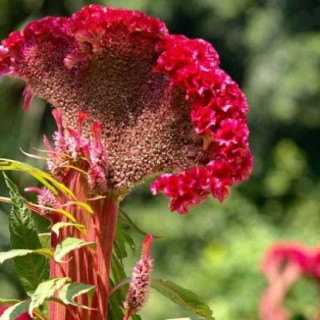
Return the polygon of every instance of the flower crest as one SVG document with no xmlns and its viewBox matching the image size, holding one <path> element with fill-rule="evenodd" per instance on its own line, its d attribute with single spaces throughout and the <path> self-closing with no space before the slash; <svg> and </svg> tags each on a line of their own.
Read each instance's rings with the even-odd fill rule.
<svg viewBox="0 0 320 320">
<path fill-rule="evenodd" d="M 179 35 L 170 35 L 164 23 L 137 11 L 109 8 L 91 4 L 69 18 L 48 17 L 27 25 L 23 31 L 13 33 L 0 45 L 0 74 L 21 78 L 26 82 L 24 108 L 29 105 L 34 95 L 44 98 L 60 111 L 61 119 L 59 126 L 68 127 L 68 136 L 79 142 L 75 138 L 78 118 L 74 114 L 84 113 L 88 115 L 87 121 L 83 124 L 82 133 L 86 142 L 95 133 L 90 130 L 99 123 L 99 140 L 102 144 L 109 163 L 93 167 L 100 172 L 92 172 L 91 186 L 99 185 L 93 179 L 99 176 L 102 193 L 111 191 L 120 199 L 145 178 L 160 175 L 151 185 L 152 194 L 162 193 L 171 199 L 169 208 L 182 213 L 212 195 L 222 202 L 229 194 L 229 188 L 247 179 L 252 171 L 252 157 L 248 143 L 249 133 L 246 116 L 248 109 L 246 98 L 235 82 L 219 66 L 219 56 L 210 43 L 200 39 L 192 39 Z"/>
</svg>

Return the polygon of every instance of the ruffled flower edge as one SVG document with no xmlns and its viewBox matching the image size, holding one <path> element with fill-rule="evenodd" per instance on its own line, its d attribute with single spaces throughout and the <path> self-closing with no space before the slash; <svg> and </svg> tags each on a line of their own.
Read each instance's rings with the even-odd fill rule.
<svg viewBox="0 0 320 320">
<path fill-rule="evenodd" d="M 151 184 L 151 190 L 152 194 L 162 193 L 171 199 L 169 207 L 173 211 L 177 211 L 182 214 L 186 213 L 190 206 L 195 206 L 212 195 L 220 201 L 226 200 L 230 192 L 229 188 L 234 185 L 240 183 L 248 178 L 252 170 L 253 160 L 248 143 L 249 133 L 246 116 L 248 109 L 246 98 L 238 86 L 224 71 L 219 68 L 219 58 L 217 53 L 209 43 L 200 39 L 189 39 L 183 36 L 172 35 L 165 40 L 164 49 L 158 60 L 154 71 L 166 74 L 173 85 L 181 89 L 185 94 L 185 99 L 191 103 L 191 112 L 190 117 L 196 132 L 203 140 L 203 147 L 209 159 L 207 164 L 186 170 L 180 173 L 164 174 Z"/>
<path fill-rule="evenodd" d="M 261 265 L 262 272 L 266 275 L 267 278 L 272 277 L 275 271 L 281 273 L 282 268 L 286 264 L 290 264 L 294 265 L 299 268 L 300 272 L 304 275 L 308 277 L 313 278 L 318 281 L 320 280 L 320 271 L 318 267 L 320 260 L 320 247 L 307 247 L 299 243 L 291 242 L 277 243 L 272 245 L 267 251 Z"/>
<path fill-rule="evenodd" d="M 98 5 L 89 5 L 73 15 L 69 18 L 65 17 L 53 17 L 49 16 L 30 23 L 21 31 L 15 31 L 11 33 L 7 39 L 3 40 L 0 46 L 0 76 L 7 75 L 23 77 L 23 61 L 25 53 L 35 44 L 48 43 L 54 44 L 66 47 L 69 54 L 65 56 L 64 61 L 65 67 L 70 69 L 77 63 L 85 62 L 101 48 L 105 45 L 107 31 L 113 28 L 122 28 L 129 33 L 140 33 L 138 35 L 152 39 L 155 43 L 169 35 L 166 26 L 161 20 L 148 16 L 142 12 L 110 8 Z"/>
</svg>

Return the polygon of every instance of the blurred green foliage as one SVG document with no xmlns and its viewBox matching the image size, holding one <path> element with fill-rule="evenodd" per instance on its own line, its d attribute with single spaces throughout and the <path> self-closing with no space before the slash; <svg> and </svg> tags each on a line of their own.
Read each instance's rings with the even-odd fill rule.
<svg viewBox="0 0 320 320">
<path fill-rule="evenodd" d="M 255 160 L 255 169 L 251 180 L 232 192 L 232 196 L 222 205 L 212 200 L 194 209 L 185 217 L 170 213 L 165 199 L 151 196 L 147 184 L 138 189 L 125 201 L 124 209 L 136 223 L 149 232 L 165 236 L 154 242 L 155 276 L 172 280 L 195 291 L 207 301 L 213 309 L 217 319 L 258 319 L 257 311 L 259 296 L 266 284 L 259 270 L 259 263 L 267 246 L 275 241 L 284 240 L 302 241 L 308 244 L 319 244 L 320 208 L 320 159 L 319 155 L 320 133 L 320 6 L 319 0 L 259 0 L 120 0 L 0 0 L 0 39 L 5 38 L 11 31 L 21 27 L 28 21 L 47 15 L 68 15 L 90 2 L 141 10 L 164 20 L 172 33 L 182 33 L 190 37 L 204 38 L 212 43 L 220 54 L 223 68 L 238 82 L 247 94 L 251 110 L 249 117 L 251 132 L 251 144 Z M 35 100 L 31 109 L 24 113 L 21 109 L 23 84 L 11 79 L 0 79 L 0 156 L 30 161 L 20 152 L 20 148 L 26 151 L 41 147 L 41 134 L 54 131 L 49 109 L 43 101 Z M 293 289 L 287 302 L 296 313 L 308 317 L 313 313 L 318 293 L 309 281 L 301 281 Z M 186 317 L 186 313 L 153 291 L 150 301 L 142 313 L 144 319 L 159 319 Z M 15 297 L 21 295 L 20 288 L 10 264 L 5 264 L 0 273 L 0 297 Z M 2 206 L 0 210 L 0 250 L 8 249 L 7 213 L 9 208 Z M 13 179 L 23 187 L 33 183 L 24 176 L 15 175 Z M 138 257 L 138 253 L 127 264 L 128 272 Z M 6 191 L 1 180 L 0 194 L 5 195 Z"/>
</svg>

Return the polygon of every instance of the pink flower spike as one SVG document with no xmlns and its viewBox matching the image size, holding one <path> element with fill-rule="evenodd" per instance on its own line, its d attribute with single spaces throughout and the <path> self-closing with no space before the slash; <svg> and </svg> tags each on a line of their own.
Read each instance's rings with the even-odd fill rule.
<svg viewBox="0 0 320 320">
<path fill-rule="evenodd" d="M 43 142 L 48 151 L 51 151 L 52 153 L 53 149 L 49 141 L 47 136 L 45 135 L 43 135 Z"/>
<path fill-rule="evenodd" d="M 40 212 L 44 215 L 49 214 L 51 213 L 47 211 L 45 207 L 53 208 L 53 209 L 57 207 L 58 205 L 58 201 L 55 195 L 47 188 L 40 188 L 42 189 L 35 191 L 39 194 L 38 197 L 38 204 L 43 207 L 42 212 Z M 33 188 L 29 188 L 29 190 L 31 189 Z M 37 189 L 39 188 L 35 188 L 33 189 Z"/>
<path fill-rule="evenodd" d="M 150 254 L 151 252 L 151 245 L 153 238 L 151 234 L 147 234 L 144 240 L 142 247 L 142 251 L 141 258 L 134 268 L 133 271 L 126 299 L 124 304 L 126 311 L 124 318 L 126 320 L 133 314 L 138 313 L 145 304 L 147 300 L 151 283 L 151 274 L 153 266 L 153 261 Z"/>
<path fill-rule="evenodd" d="M 84 122 L 84 121 L 88 119 L 88 117 L 87 113 L 84 112 L 80 110 L 79 112 L 78 110 L 78 131 L 80 135 L 82 130 Z"/>
<path fill-rule="evenodd" d="M 143 242 L 142 249 L 142 260 L 147 261 L 151 256 L 151 245 L 153 240 L 153 236 L 151 234 L 147 234 Z"/>
<path fill-rule="evenodd" d="M 93 132 L 94 137 L 94 141 L 95 143 L 97 148 L 101 150 L 102 149 L 103 149 L 102 139 L 101 134 L 101 125 L 100 121 L 95 121 L 92 126 L 91 129 L 92 134 Z"/>
<path fill-rule="evenodd" d="M 62 111 L 59 109 L 53 109 L 52 112 L 52 114 L 56 122 L 59 133 L 62 134 L 63 132 L 62 114 Z"/>
</svg>

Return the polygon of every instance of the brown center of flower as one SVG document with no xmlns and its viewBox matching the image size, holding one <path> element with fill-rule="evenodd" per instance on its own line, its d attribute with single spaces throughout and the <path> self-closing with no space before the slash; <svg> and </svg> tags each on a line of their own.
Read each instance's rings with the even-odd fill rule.
<svg viewBox="0 0 320 320">
<path fill-rule="evenodd" d="M 122 194 L 125 193 L 144 178 L 163 172 L 180 171 L 202 163 L 204 156 L 202 149 L 202 140 L 195 135 L 190 119 L 190 105 L 185 100 L 184 94 L 177 88 L 173 88 L 165 75 L 151 72 L 158 58 L 151 39 L 141 37 L 137 34 L 129 34 L 120 29 L 110 34 L 108 43 L 95 52 L 93 48 L 87 48 L 93 52 L 88 60 L 79 62 L 75 61 L 70 68 L 66 67 L 62 60 L 66 57 L 66 49 L 55 54 L 55 61 L 52 57 L 52 50 L 58 50 L 49 44 L 40 51 L 35 51 L 35 56 L 31 55 L 32 62 L 28 71 L 27 79 L 29 86 L 35 94 L 46 99 L 55 107 L 63 110 L 63 121 L 65 126 L 77 127 L 77 111 L 81 110 L 89 114 L 89 120 L 85 125 L 84 135 L 88 135 L 92 121 L 97 120 L 101 122 L 102 135 L 110 165 L 110 177 L 109 186 Z"/>
</svg>

